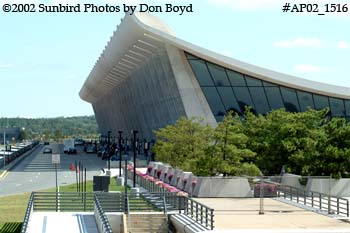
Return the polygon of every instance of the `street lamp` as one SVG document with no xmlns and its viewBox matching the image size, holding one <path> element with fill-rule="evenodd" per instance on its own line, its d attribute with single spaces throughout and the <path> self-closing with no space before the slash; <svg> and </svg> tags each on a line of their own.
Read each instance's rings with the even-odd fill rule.
<svg viewBox="0 0 350 233">
<path fill-rule="evenodd" d="M 109 146 L 107 146 L 108 150 L 108 169 L 110 172 L 110 159 L 111 155 L 110 157 L 111 152 L 110 149 L 111 151 L 110 143 L 111 135 L 111 131 L 108 131 L 107 145 Z"/>
<path fill-rule="evenodd" d="M 143 147 L 144 151 L 144 155 L 147 161 L 147 163 L 149 163 L 149 159 L 148 152 L 149 147 L 148 143 L 146 139 L 144 139 L 144 149 Z"/>
<path fill-rule="evenodd" d="M 121 177 L 121 173 L 122 157 L 122 135 L 123 131 L 118 131 L 119 135 L 119 142 L 118 140 L 119 148 L 119 177 Z"/>
<path fill-rule="evenodd" d="M 139 132 L 136 130 L 132 130 L 133 136 L 133 163 L 134 163 L 133 170 L 133 186 L 135 189 L 136 183 L 136 134 Z"/>
<path fill-rule="evenodd" d="M 5 159 L 6 155 L 6 130 L 4 126 L 3 141 L 4 145 L 3 156 L 3 161 L 4 159 L 3 163 L 3 167 L 5 168 L 6 162 L 6 157 Z"/>
</svg>

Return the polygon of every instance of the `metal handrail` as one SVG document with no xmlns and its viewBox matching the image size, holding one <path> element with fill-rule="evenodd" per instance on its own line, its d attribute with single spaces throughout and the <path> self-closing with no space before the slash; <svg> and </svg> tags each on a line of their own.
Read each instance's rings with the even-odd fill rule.
<svg viewBox="0 0 350 233">
<path fill-rule="evenodd" d="M 302 204 L 323 210 L 327 210 L 329 214 L 334 212 L 338 215 L 344 215 L 349 218 L 349 200 L 345 198 L 334 196 L 329 195 L 331 194 L 326 194 L 314 191 L 306 191 L 306 190 L 287 185 L 278 185 L 277 188 L 277 193 L 278 197 L 282 197 L 291 201 L 295 201 Z M 334 208 L 331 207 L 336 207 Z"/>
<path fill-rule="evenodd" d="M 27 230 L 28 225 L 31 215 L 31 214 L 33 211 L 34 197 L 34 193 L 31 193 L 28 204 L 25 215 L 23 222 L 22 228 L 21 229 L 21 233 L 25 233 Z"/>
<path fill-rule="evenodd" d="M 165 198 L 165 194 L 163 194 L 163 202 L 164 214 L 167 214 L 167 206 Z"/>
<path fill-rule="evenodd" d="M 147 190 L 151 193 L 157 192 L 163 195 L 164 199 L 166 195 L 170 195 L 174 198 L 178 198 L 179 199 L 177 208 L 178 206 L 179 213 L 183 213 L 192 218 L 193 220 L 211 230 L 215 229 L 214 228 L 214 209 L 213 209 L 190 198 L 185 196 L 175 196 L 170 192 L 166 189 L 158 186 L 152 182 L 147 180 L 136 174 L 136 181 L 139 185 Z M 182 198 L 186 204 L 183 209 L 181 202 Z M 173 206 L 176 210 L 176 206 L 175 204 Z M 176 203 L 174 200 L 173 203 Z"/>
<path fill-rule="evenodd" d="M 185 197 L 187 203 L 185 207 L 184 214 L 185 214 L 190 217 L 198 223 L 199 223 L 209 229 L 212 230 L 214 229 L 214 209 L 207 206 L 199 202 L 194 200 L 191 198 Z"/>
<path fill-rule="evenodd" d="M 59 212 L 70 211 L 93 211 L 93 206 L 94 198 L 93 193 L 88 193 L 66 192 L 59 192 Z M 56 192 L 33 192 L 33 211 L 58 211 L 58 200 Z M 82 201 L 82 197 L 84 198 L 83 203 Z"/>
<path fill-rule="evenodd" d="M 105 213 L 102 208 L 101 204 L 97 196 L 95 195 L 94 194 L 94 199 L 97 210 L 102 223 L 102 231 L 105 233 L 112 233 L 112 229 L 110 225 L 109 221 Z"/>
</svg>

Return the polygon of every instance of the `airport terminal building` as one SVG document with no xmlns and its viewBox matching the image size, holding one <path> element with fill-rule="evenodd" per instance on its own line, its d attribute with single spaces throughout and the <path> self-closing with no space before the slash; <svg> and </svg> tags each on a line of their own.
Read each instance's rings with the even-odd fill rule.
<svg viewBox="0 0 350 233">
<path fill-rule="evenodd" d="M 127 15 L 117 28 L 95 65 L 80 92 L 80 98 L 92 104 L 101 134 L 106 134 L 110 130 L 114 136 L 119 129 L 128 132 L 133 129 L 138 130 L 142 138 L 153 138 L 153 130 L 176 122 L 179 117 L 184 116 L 188 117 L 197 116 L 204 118 L 206 123 L 216 125 L 228 111 L 232 110 L 240 114 L 244 111 L 246 106 L 250 106 L 256 114 L 264 114 L 274 109 L 284 108 L 288 111 L 295 112 L 304 111 L 309 107 L 316 109 L 329 108 L 331 116 L 344 117 L 350 118 L 350 89 L 346 87 L 335 86 L 294 77 L 262 68 L 233 59 L 205 49 L 177 38 L 172 30 L 163 22 L 154 16 L 143 13 L 137 13 L 131 16 Z"/>
</svg>

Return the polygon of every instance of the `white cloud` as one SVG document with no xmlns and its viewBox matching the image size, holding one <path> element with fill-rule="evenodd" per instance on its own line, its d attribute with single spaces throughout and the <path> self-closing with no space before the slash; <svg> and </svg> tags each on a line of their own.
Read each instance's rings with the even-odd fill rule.
<svg viewBox="0 0 350 233">
<path fill-rule="evenodd" d="M 274 46 L 276 47 L 283 48 L 290 48 L 303 47 L 316 48 L 320 48 L 324 46 L 324 42 L 321 39 L 317 38 L 297 38 L 293 40 L 289 40 L 279 41 L 274 42 Z"/>
<path fill-rule="evenodd" d="M 264 9 L 277 8 L 279 9 L 281 5 L 282 4 L 280 0 L 208 0 L 208 3 L 212 5 L 222 7 L 226 7 L 230 8 L 234 10 L 251 10 Z"/>
<path fill-rule="evenodd" d="M 337 46 L 337 48 L 342 49 L 350 49 L 350 43 L 349 43 L 345 41 L 338 41 Z"/>
<path fill-rule="evenodd" d="M 295 66 L 295 70 L 302 73 L 312 73 L 319 72 L 323 71 L 323 69 L 317 66 L 310 65 L 304 64 L 300 64 Z"/>
<path fill-rule="evenodd" d="M 12 68 L 15 66 L 13 64 L 7 63 L 0 63 L 0 69 L 7 69 Z"/>
</svg>

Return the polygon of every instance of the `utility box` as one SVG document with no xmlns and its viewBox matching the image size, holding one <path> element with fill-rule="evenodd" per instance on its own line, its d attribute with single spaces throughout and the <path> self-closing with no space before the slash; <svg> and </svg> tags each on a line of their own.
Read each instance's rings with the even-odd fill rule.
<svg viewBox="0 0 350 233">
<path fill-rule="evenodd" d="M 100 191 L 107 192 L 109 191 L 110 177 L 111 176 L 93 176 L 93 191 Z"/>
</svg>

